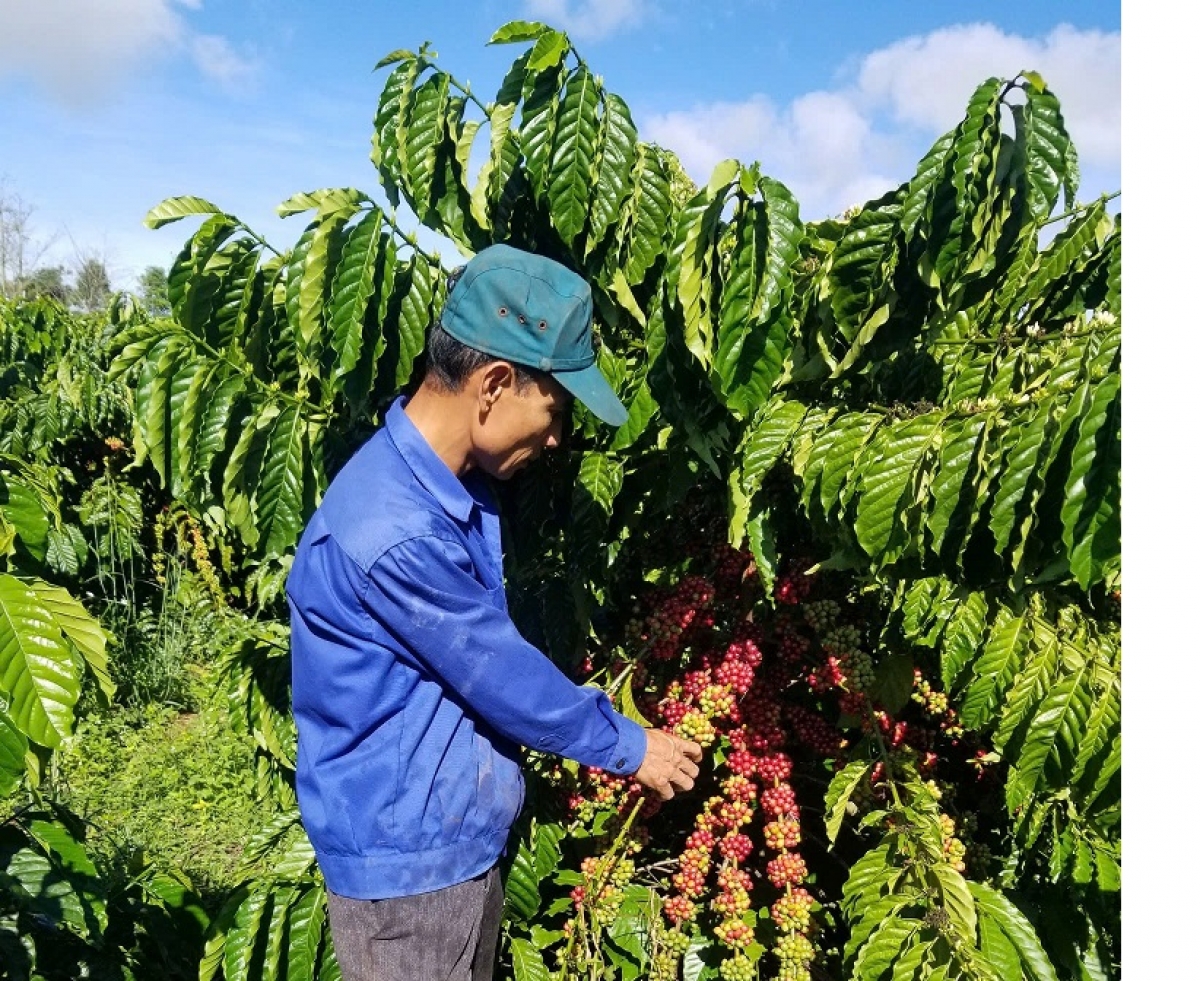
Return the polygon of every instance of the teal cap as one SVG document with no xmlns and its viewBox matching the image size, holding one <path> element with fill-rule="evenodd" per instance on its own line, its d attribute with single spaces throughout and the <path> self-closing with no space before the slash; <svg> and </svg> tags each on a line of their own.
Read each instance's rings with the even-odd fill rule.
<svg viewBox="0 0 1200 981">
<path fill-rule="evenodd" d="M 621 426 L 629 415 L 597 366 L 592 340 L 592 299 L 589 283 L 566 267 L 546 257 L 500 244 L 483 249 L 467 263 L 458 281 L 451 290 L 440 321 L 444 330 L 461 343 L 498 358 L 547 372 L 600 419 L 613 426 Z"/>
</svg>

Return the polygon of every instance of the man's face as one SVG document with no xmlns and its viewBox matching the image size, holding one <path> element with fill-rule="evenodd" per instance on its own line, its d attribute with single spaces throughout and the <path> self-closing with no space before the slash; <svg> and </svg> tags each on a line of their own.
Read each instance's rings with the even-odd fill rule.
<svg viewBox="0 0 1200 981">
<path fill-rule="evenodd" d="M 566 418 L 571 406 L 571 396 L 558 382 L 547 376 L 523 388 L 517 386 L 515 375 L 504 384 L 477 432 L 474 457 L 476 464 L 493 477 L 505 480 L 535 460 L 544 450 L 556 448 L 562 440 Z"/>
</svg>

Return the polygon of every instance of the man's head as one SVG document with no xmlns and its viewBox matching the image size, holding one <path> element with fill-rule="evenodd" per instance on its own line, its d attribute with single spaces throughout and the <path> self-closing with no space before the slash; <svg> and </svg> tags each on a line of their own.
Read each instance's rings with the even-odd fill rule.
<svg viewBox="0 0 1200 981">
<path fill-rule="evenodd" d="M 546 450 L 560 444 L 573 395 L 607 423 L 620 425 L 627 413 L 595 364 L 591 335 L 591 296 L 587 283 L 562 265 L 543 257 L 498 244 L 482 251 L 451 279 L 448 298 L 439 322 L 432 327 L 427 345 L 425 385 L 472 406 L 467 460 L 495 477 L 507 478 Z"/>
<path fill-rule="evenodd" d="M 522 251 L 506 245 L 494 245 L 481 251 L 467 264 L 450 292 L 439 324 L 444 332 L 470 349 L 533 371 L 521 374 L 534 379 L 539 372 L 547 374 L 603 421 L 619 427 L 628 414 L 596 365 L 592 337 L 592 299 L 588 283 L 566 267 L 546 257 Z"/>
</svg>

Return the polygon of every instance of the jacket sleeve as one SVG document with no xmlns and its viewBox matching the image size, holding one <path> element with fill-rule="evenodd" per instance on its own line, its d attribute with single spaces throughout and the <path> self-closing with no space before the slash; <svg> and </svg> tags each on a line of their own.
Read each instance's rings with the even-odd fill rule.
<svg viewBox="0 0 1200 981">
<path fill-rule="evenodd" d="M 604 691 L 572 682 L 550 659 L 523 638 L 492 592 L 473 575 L 471 559 L 460 544 L 434 536 L 421 536 L 396 545 L 372 565 L 363 599 L 364 606 L 402 658 L 433 675 L 494 729 L 516 743 L 625 776 L 636 771 L 645 757 L 646 735 L 641 726 L 616 711 Z"/>
</svg>

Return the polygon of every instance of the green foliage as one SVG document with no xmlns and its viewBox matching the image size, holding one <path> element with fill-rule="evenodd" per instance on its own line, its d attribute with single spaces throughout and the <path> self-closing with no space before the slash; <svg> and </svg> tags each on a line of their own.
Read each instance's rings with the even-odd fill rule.
<svg viewBox="0 0 1200 981">
<path fill-rule="evenodd" d="M 933 144 L 909 181 L 836 219 L 804 223 L 792 194 L 757 166 L 726 160 L 697 188 L 667 150 L 642 142 L 626 104 L 594 75 L 565 35 L 535 22 L 510 22 L 491 41 L 522 48 L 491 101 L 482 103 L 423 47 L 387 55 L 371 151 L 387 204 L 347 187 L 297 194 L 279 212 L 311 216 L 297 243 L 279 252 L 218 206 L 194 197 L 170 198 L 148 214 L 148 226 L 202 217 L 166 278 L 172 319 L 125 316 L 105 384 L 131 389 L 136 462 L 151 465 L 164 491 L 230 541 L 241 601 L 276 613 L 292 548 L 333 473 L 413 374 L 446 285 L 442 261 L 394 223 L 399 202 L 468 255 L 497 240 L 554 256 L 593 283 L 600 367 L 630 407 L 630 422 L 611 433 L 581 412 L 569 451 L 502 487 L 511 528 L 509 581 L 517 623 L 565 665 L 595 653 L 630 705 L 638 699 L 615 620 L 646 581 L 677 583 L 696 557 L 672 554 L 671 519 L 691 490 L 727 506 L 711 540 L 749 549 L 762 589 L 742 615 L 759 623 L 777 614 L 777 585 L 794 581 L 795 556 L 846 576 L 846 591 L 861 599 L 850 645 L 875 678 L 862 694 L 891 722 L 925 686 L 942 698 L 959 772 L 939 786 L 864 713 L 830 720 L 848 745 L 807 773 L 827 812 L 812 828 L 841 861 L 820 869 L 822 968 L 848 978 L 1095 978 L 1119 974 L 1120 732 L 1120 221 L 1106 199 L 1077 205 L 1077 159 L 1056 99 L 1035 71 L 980 84 L 957 125 Z M 254 744 L 257 791 L 275 806 L 254 851 L 281 856 L 267 875 L 247 878 L 210 927 L 201 977 L 301 979 L 334 971 L 314 868 L 294 830 L 285 630 L 266 622 L 248 628 L 219 664 L 237 728 Z M 528 824 L 508 866 L 505 968 L 524 979 L 550 976 L 544 951 L 558 951 L 562 976 L 635 977 L 667 950 L 656 926 L 662 884 L 649 869 L 626 883 L 604 922 L 589 898 L 569 940 L 559 929 L 574 871 L 565 820 L 550 809 Z M 43 481 L 11 466 L 0 529 L 10 554 L 68 569 L 70 550 Z M 686 977 L 715 977 L 722 938 L 695 931 L 674 957 Z M 953 788 L 979 777 L 983 828 L 955 827 Z M 45 318 L 3 339 L 35 356 L 58 329 Z M 122 528 L 121 508 L 88 497 L 88 529 Z M 0 771 L 13 780 L 21 741 L 0 727 Z M 135 555 L 132 533 L 108 532 L 106 562 Z M 962 838 L 1004 852 L 1003 860 L 961 861 Z M 852 651 L 818 632 L 803 635 L 836 661 Z M 467 171 L 477 139 L 486 156 L 473 185 Z M 767 970 L 761 943 L 743 956 Z M 597 825 L 582 840 L 613 834 Z"/>
</svg>

